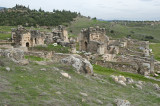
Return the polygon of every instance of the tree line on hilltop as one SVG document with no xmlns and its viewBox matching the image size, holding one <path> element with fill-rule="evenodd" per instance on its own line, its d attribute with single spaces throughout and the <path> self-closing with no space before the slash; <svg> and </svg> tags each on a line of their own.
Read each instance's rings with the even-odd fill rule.
<svg viewBox="0 0 160 106">
<path fill-rule="evenodd" d="M 40 8 L 41 9 L 37 10 L 33 9 L 34 10 L 29 9 L 29 6 L 27 7 L 20 5 L 16 5 L 15 7 L 7 9 L 4 9 L 0 11 L 0 26 L 15 26 L 19 25 L 28 26 L 37 26 L 35 25 L 44 26 L 56 26 L 64 23 L 68 23 L 74 20 L 72 19 L 77 17 L 81 13 L 74 12 L 63 10 L 55 10 L 54 8 L 53 12 L 46 12 Z"/>
</svg>

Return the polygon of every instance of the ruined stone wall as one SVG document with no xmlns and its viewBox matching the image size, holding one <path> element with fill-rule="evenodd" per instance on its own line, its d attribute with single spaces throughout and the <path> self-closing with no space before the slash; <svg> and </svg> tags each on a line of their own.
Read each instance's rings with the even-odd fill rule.
<svg viewBox="0 0 160 106">
<path fill-rule="evenodd" d="M 68 31 L 64 29 L 63 32 L 63 38 L 62 38 L 64 42 L 69 42 L 68 35 Z"/>
<path fill-rule="evenodd" d="M 44 58 L 51 59 L 53 56 L 53 52 L 41 52 L 33 51 L 29 51 L 24 53 L 26 54 L 24 55 L 30 56 L 34 56 Z"/>
<path fill-rule="evenodd" d="M 115 59 L 113 59 L 117 56 L 114 54 L 104 54 L 102 57 L 104 61 L 115 61 Z"/>
<path fill-rule="evenodd" d="M 53 36 L 53 41 L 54 43 L 65 42 L 69 42 L 68 36 L 68 32 L 67 31 L 64 27 L 60 25 L 61 26 L 57 26 L 59 27 L 52 30 Z"/>
<path fill-rule="evenodd" d="M 48 44 L 54 43 L 53 38 L 53 33 L 45 33 L 45 43 Z"/>
<path fill-rule="evenodd" d="M 96 53 L 97 53 L 97 51 L 99 47 L 99 42 L 94 41 L 90 41 L 88 44 L 87 48 L 87 52 Z"/>
<path fill-rule="evenodd" d="M 135 63 L 131 63 L 121 62 L 113 62 L 105 61 L 107 62 L 102 61 L 98 61 L 94 64 L 97 64 L 107 68 L 111 68 L 117 70 L 124 71 L 125 72 L 136 73 L 137 75 L 138 71 L 137 73 L 138 67 L 139 66 Z"/>
<path fill-rule="evenodd" d="M 60 62 L 62 59 L 67 57 L 71 55 L 69 54 L 58 53 L 54 53 L 52 57 L 53 62 Z"/>
</svg>

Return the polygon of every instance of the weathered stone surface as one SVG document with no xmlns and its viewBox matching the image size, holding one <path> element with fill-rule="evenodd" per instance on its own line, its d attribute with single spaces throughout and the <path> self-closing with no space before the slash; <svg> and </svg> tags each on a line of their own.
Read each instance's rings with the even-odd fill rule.
<svg viewBox="0 0 160 106">
<path fill-rule="evenodd" d="M 61 95 L 62 93 L 58 91 L 57 90 L 56 94 Z"/>
<path fill-rule="evenodd" d="M 112 75 L 111 74 L 112 79 L 117 83 L 122 84 L 120 85 L 126 86 L 126 82 L 125 84 L 126 81 L 126 78 L 123 76 L 117 76 L 119 77 Z"/>
<path fill-rule="evenodd" d="M 160 74 L 160 71 L 155 72 L 158 74 Z"/>
<path fill-rule="evenodd" d="M 11 70 L 10 67 L 6 67 L 6 71 L 10 72 L 9 71 Z"/>
<path fill-rule="evenodd" d="M 126 78 L 126 82 L 129 84 L 135 83 L 134 82 L 132 78 L 131 78 Z"/>
<path fill-rule="evenodd" d="M 86 96 L 87 98 L 88 94 L 80 92 L 80 93 L 82 96 Z"/>
<path fill-rule="evenodd" d="M 97 99 L 97 101 L 96 99 L 97 103 L 103 105 L 103 102 L 101 100 Z"/>
<path fill-rule="evenodd" d="M 62 59 L 61 62 L 68 65 L 72 65 L 76 70 L 76 71 L 86 73 L 93 74 L 93 67 L 89 61 L 84 58 L 80 57 L 82 56 L 76 55 L 69 55 L 71 56 Z"/>
<path fill-rule="evenodd" d="M 1 50 L 0 48 L 0 56 L 3 56 L 12 60 L 12 61 L 17 63 L 21 65 L 25 65 L 29 64 L 29 61 L 24 58 L 24 51 L 21 49 L 17 48 L 13 48 L 11 49 Z"/>
<path fill-rule="evenodd" d="M 124 81 L 120 80 L 119 82 L 118 80 L 118 83 L 124 86 L 126 86 L 126 83 Z"/>
<path fill-rule="evenodd" d="M 17 62 L 21 65 L 25 65 L 29 64 L 29 61 L 27 60 L 21 60 Z"/>
<path fill-rule="evenodd" d="M 118 76 L 118 80 L 123 80 L 121 81 L 126 82 L 126 78 L 123 76 Z"/>
<path fill-rule="evenodd" d="M 158 77 L 159 75 L 155 73 L 154 76 L 154 77 Z"/>
<path fill-rule="evenodd" d="M 19 62 L 17 61 L 25 59 L 24 58 L 24 51 L 20 49 L 16 48 L 11 48 L 13 49 L 0 50 L 1 57 L 2 56 L 12 59 L 14 62 Z"/>
<path fill-rule="evenodd" d="M 46 71 L 46 68 L 41 68 L 43 69 L 39 69 L 42 71 Z"/>
<path fill-rule="evenodd" d="M 138 84 L 135 84 L 136 87 L 140 89 L 142 89 L 142 86 Z"/>
<path fill-rule="evenodd" d="M 71 76 L 67 73 L 61 72 L 62 75 L 67 78 L 71 79 Z"/>
<path fill-rule="evenodd" d="M 130 106 L 131 104 L 128 100 L 116 99 L 115 102 L 116 106 Z"/>
<path fill-rule="evenodd" d="M 154 89 L 156 90 L 160 90 L 160 88 L 158 84 L 153 84 Z"/>
</svg>

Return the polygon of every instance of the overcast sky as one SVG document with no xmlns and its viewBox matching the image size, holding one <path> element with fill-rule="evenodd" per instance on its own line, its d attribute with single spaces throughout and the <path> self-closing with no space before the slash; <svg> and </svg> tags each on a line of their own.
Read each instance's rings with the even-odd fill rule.
<svg viewBox="0 0 160 106">
<path fill-rule="evenodd" d="M 51 11 L 54 9 L 58 9 L 62 10 L 62 9 L 74 11 L 79 12 L 83 15 L 87 16 L 96 17 L 99 19 L 112 20 L 116 19 L 123 20 L 160 20 L 160 0 L 0 0 L 0 7 L 6 7 L 10 8 L 16 5 L 17 4 L 21 4 L 27 6 L 29 5 L 31 9 L 39 9 L 40 7 L 44 10 L 47 11 Z"/>
</svg>

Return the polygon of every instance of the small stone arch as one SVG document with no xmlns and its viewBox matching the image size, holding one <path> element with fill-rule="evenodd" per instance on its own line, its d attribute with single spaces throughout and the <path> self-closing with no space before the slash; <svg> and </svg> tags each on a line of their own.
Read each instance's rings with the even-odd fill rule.
<svg viewBox="0 0 160 106">
<path fill-rule="evenodd" d="M 27 42 L 26 45 L 26 47 L 29 47 L 29 42 Z"/>
</svg>

